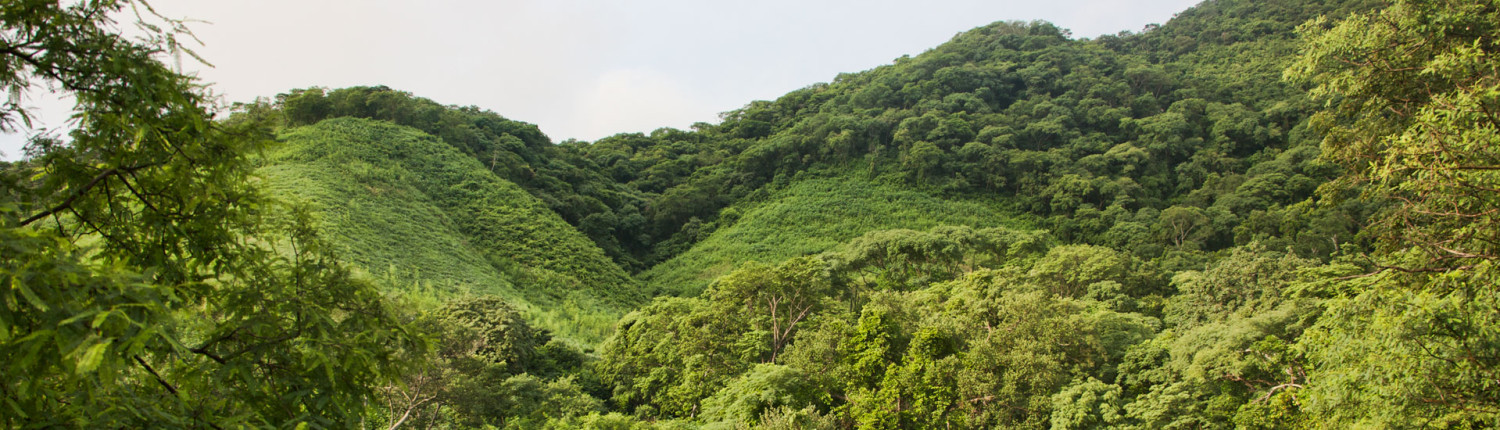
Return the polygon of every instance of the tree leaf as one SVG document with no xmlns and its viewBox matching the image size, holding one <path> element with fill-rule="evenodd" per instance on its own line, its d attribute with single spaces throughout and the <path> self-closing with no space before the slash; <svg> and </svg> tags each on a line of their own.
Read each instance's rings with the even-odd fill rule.
<svg viewBox="0 0 1500 430">
<path fill-rule="evenodd" d="M 95 344 L 89 347 L 79 358 L 75 370 L 78 373 L 87 373 L 94 372 L 100 364 L 109 346 L 113 343 L 113 339 L 106 340 Z"/>
</svg>

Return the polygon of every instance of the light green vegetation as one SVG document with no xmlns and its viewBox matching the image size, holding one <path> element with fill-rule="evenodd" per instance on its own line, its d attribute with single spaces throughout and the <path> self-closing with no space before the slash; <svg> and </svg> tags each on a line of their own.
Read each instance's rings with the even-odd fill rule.
<svg viewBox="0 0 1500 430">
<path fill-rule="evenodd" d="M 278 138 L 284 142 L 266 155 L 258 172 L 272 192 L 310 203 L 318 215 L 322 230 L 333 243 L 339 256 L 390 288 L 426 300 L 477 294 L 496 294 L 515 301 L 542 326 L 579 342 L 599 342 L 622 311 L 643 300 L 635 282 L 589 241 L 521 188 L 490 173 L 476 161 L 421 131 L 380 121 L 354 118 L 339 118 L 285 130 Z"/>
<path fill-rule="evenodd" d="M 800 180 L 761 202 L 751 202 L 726 209 L 716 222 L 723 224 L 689 250 L 642 273 L 642 280 L 657 290 L 679 295 L 695 295 L 717 277 L 746 262 L 774 263 L 796 256 L 814 254 L 829 250 L 838 244 L 871 231 L 897 229 L 926 229 L 940 225 L 961 225 L 988 227 L 1017 224 L 998 205 L 978 199 L 947 198 L 935 196 L 920 189 L 876 182 L 849 175 Z"/>
</svg>

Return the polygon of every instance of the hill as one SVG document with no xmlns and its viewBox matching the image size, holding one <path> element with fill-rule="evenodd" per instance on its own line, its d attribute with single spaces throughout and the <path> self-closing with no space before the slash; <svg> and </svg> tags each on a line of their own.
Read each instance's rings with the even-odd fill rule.
<svg viewBox="0 0 1500 430">
<path fill-rule="evenodd" d="M 329 118 L 351 117 L 377 120 L 414 128 L 435 137 L 458 153 L 473 159 L 495 176 L 518 185 L 588 237 L 620 266 L 631 272 L 643 269 L 649 257 L 653 231 L 638 231 L 626 224 L 640 218 L 649 198 L 635 187 L 617 181 L 592 163 L 567 150 L 567 145 L 556 145 L 534 125 L 505 118 L 492 112 L 473 107 L 450 106 L 382 86 L 327 90 L 320 88 L 297 89 L 277 96 L 274 103 L 260 102 L 246 106 L 246 116 L 265 118 L 286 127 L 310 125 Z"/>
<path fill-rule="evenodd" d="M 293 90 L 266 107 L 293 127 L 341 117 L 376 119 L 420 129 L 497 177 L 514 182 L 595 243 L 619 267 L 637 276 L 654 293 L 693 294 L 741 261 L 769 261 L 826 250 L 831 245 L 871 231 L 952 224 L 994 227 L 1021 216 L 1029 227 L 1049 230 L 1063 242 L 1110 246 L 1174 268 L 1201 267 L 1219 252 L 1254 242 L 1326 258 L 1343 243 L 1353 243 L 1366 207 L 1319 207 L 1311 201 L 1315 187 L 1338 173 L 1318 160 L 1317 140 L 1304 120 L 1316 106 L 1300 90 L 1279 78 L 1297 44 L 1289 29 L 1308 17 L 1368 7 L 1357 1 L 1256 7 L 1245 2 L 1215 1 L 1190 9 L 1166 25 L 1089 40 L 1073 40 L 1065 30 L 1044 22 L 1000 22 L 968 31 L 925 53 L 795 91 L 773 101 L 758 101 L 726 114 L 720 124 L 697 124 L 691 131 L 664 129 L 648 134 L 623 134 L 591 142 L 552 143 L 534 127 L 477 108 L 448 106 L 384 87 Z"/>
<path fill-rule="evenodd" d="M 583 341 L 598 341 L 616 316 L 645 299 L 638 284 L 608 259 L 601 250 L 519 186 L 495 176 L 475 160 L 419 130 L 370 119 L 338 118 L 283 130 L 278 138 L 285 143 L 266 155 L 258 172 L 273 193 L 307 202 L 315 208 L 323 229 L 342 258 L 393 288 L 432 298 L 471 294 L 496 294 L 524 304 L 542 326 Z"/>
<path fill-rule="evenodd" d="M 1366 207 L 1319 208 L 1310 202 L 1317 185 L 1337 175 L 1337 169 L 1318 160 L 1318 138 L 1304 120 L 1316 106 L 1299 88 L 1280 79 L 1296 47 L 1295 25 L 1316 15 L 1366 8 L 1362 2 L 1257 6 L 1245 2 L 1213 1 L 1191 8 L 1166 25 L 1089 40 L 1071 40 L 1066 31 L 1046 22 L 999 22 L 965 32 L 926 53 L 792 92 L 774 101 L 759 101 L 727 114 L 721 124 L 695 126 L 695 140 L 678 133 L 622 136 L 570 147 L 608 171 L 665 164 L 657 147 L 679 148 L 681 141 L 701 141 L 693 150 L 674 149 L 673 156 L 697 164 L 671 186 L 646 196 L 657 231 L 677 231 L 657 235 L 656 256 L 665 259 L 640 277 L 658 289 L 693 292 L 735 262 L 809 253 L 867 231 L 903 227 L 893 220 L 914 207 L 863 199 L 860 193 L 794 196 L 799 211 L 813 212 L 859 201 L 868 217 L 893 216 L 890 223 L 863 218 L 813 217 L 756 211 L 770 193 L 796 193 L 810 171 L 858 172 L 839 186 L 882 194 L 895 190 L 936 193 L 945 204 L 999 206 L 1068 242 L 1110 246 L 1181 269 L 1204 264 L 1217 252 L 1255 242 L 1326 258 L 1341 243 L 1353 243 Z M 725 213 L 748 221 L 763 213 L 788 222 L 762 231 L 718 220 Z M 946 217 L 939 205 L 927 218 L 966 225 L 983 218 Z M 755 252 L 771 243 L 789 247 L 777 252 Z M 766 239 L 795 236 L 793 243 Z"/>
</svg>

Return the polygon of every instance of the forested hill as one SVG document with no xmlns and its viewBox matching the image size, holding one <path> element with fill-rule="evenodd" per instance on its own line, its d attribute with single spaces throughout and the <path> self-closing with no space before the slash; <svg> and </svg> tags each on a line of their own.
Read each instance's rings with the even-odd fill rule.
<svg viewBox="0 0 1500 430">
<path fill-rule="evenodd" d="M 1317 159 L 1319 136 L 1307 129 L 1305 118 L 1317 107 L 1303 89 L 1280 79 L 1297 46 L 1294 26 L 1319 14 L 1339 15 L 1371 6 L 1368 2 L 1256 2 L 1212 1 L 1186 11 L 1161 27 L 1089 40 L 1072 40 L 1065 30 L 1044 22 L 1001 22 L 959 34 L 953 40 L 920 55 L 795 91 L 774 101 L 759 101 L 727 114 L 720 124 L 697 124 L 691 132 L 664 128 L 649 135 L 623 134 L 591 142 L 553 144 L 534 127 L 473 108 L 450 107 L 383 87 L 299 90 L 278 96 L 275 106 L 289 125 L 312 124 L 324 118 L 346 116 L 382 119 L 426 131 L 480 162 L 500 177 L 519 184 L 592 240 L 626 271 L 638 272 L 672 261 L 644 275 L 652 291 L 694 293 L 740 260 L 774 261 L 796 253 L 815 252 L 869 230 L 924 227 L 952 210 L 941 205 L 918 205 L 919 222 L 863 221 L 832 234 L 817 221 L 786 223 L 825 232 L 737 230 L 734 245 L 712 246 L 671 261 L 728 226 L 804 177 L 859 177 L 858 181 L 839 181 L 849 195 L 901 188 L 949 202 L 989 207 L 982 225 L 1028 225 L 1049 230 L 1064 242 L 1106 245 L 1177 269 L 1201 266 L 1209 252 L 1255 242 L 1273 249 L 1293 247 L 1302 255 L 1325 257 L 1355 238 L 1362 207 L 1320 208 L 1308 201 L 1316 187 L 1338 171 Z M 822 248 L 769 242 L 780 236 L 823 242 Z M 906 208 L 873 206 L 865 211 L 892 212 Z M 799 203 L 813 209 L 826 203 L 808 199 Z"/>
<path fill-rule="evenodd" d="M 796 91 L 772 102 L 756 102 L 726 115 L 724 123 L 697 129 L 723 143 L 715 164 L 657 198 L 654 218 L 690 227 L 665 241 L 669 248 L 710 236 L 704 232 L 731 225 L 761 201 L 804 176 L 854 175 L 874 183 L 892 184 L 952 200 L 991 205 L 987 223 L 1027 224 L 1050 230 L 1065 242 L 1106 245 L 1181 269 L 1203 263 L 1201 255 L 1183 251 L 1215 251 L 1256 241 L 1277 250 L 1292 246 L 1305 255 L 1327 255 L 1354 237 L 1363 208 L 1315 209 L 1307 200 L 1318 185 L 1338 172 L 1317 160 L 1318 137 L 1304 121 L 1316 107 L 1302 89 L 1280 78 L 1298 43 L 1292 29 L 1306 18 L 1361 9 L 1361 2 L 1255 4 L 1220 0 L 1199 5 L 1160 27 L 1087 41 L 1069 40 L 1065 31 L 1045 22 L 1001 22 L 969 31 L 921 55 Z M 644 275 L 662 288 L 695 291 L 720 271 L 710 265 L 670 261 Z M 616 136 L 583 148 L 584 153 L 604 166 L 626 166 L 627 149 L 615 141 L 636 142 L 641 136 Z M 807 237 L 810 226 L 792 220 L 787 230 L 754 232 L 749 238 Z M 763 260 L 784 254 L 764 251 L 732 254 L 734 260 Z M 926 205 L 925 220 L 943 219 L 950 210 Z M 863 226 L 866 231 L 887 228 L 924 228 L 897 222 Z M 729 260 L 689 250 L 683 260 Z M 905 212 L 916 208 L 896 203 L 876 212 Z M 735 207 L 729 220 L 720 218 L 719 206 Z M 854 231 L 822 240 L 847 240 Z"/>
<path fill-rule="evenodd" d="M 0 50 L 0 85 L 29 92 L 35 79 L 81 96 L 73 140 L 38 139 L 28 160 L 0 165 L 0 390 L 6 427 L 365 427 L 657 429 L 1490 428 L 1500 426 L 1500 289 L 1500 165 L 1500 6 L 1490 1 L 1208 0 L 1157 26 L 1084 40 L 1047 22 L 1000 22 L 963 32 L 931 50 L 726 112 L 719 123 L 554 143 L 536 127 L 480 108 L 452 106 L 387 87 L 306 88 L 241 106 L 217 121 L 201 88 L 154 59 L 167 37 L 125 39 L 105 21 L 131 2 L 84 2 L 33 9 L 0 6 L 6 35 L 29 35 L 76 57 L 50 57 L 31 44 Z M 0 104 L 0 127 L 23 113 Z"/>
<path fill-rule="evenodd" d="M 264 177 L 268 190 L 292 200 L 308 203 L 319 216 L 322 231 L 344 258 L 394 289 L 415 297 L 432 299 L 479 294 L 499 295 L 519 304 L 536 323 L 565 335 L 590 343 L 601 341 L 615 319 L 647 299 L 641 288 L 596 246 L 515 184 L 495 176 L 477 161 L 421 131 L 380 121 L 345 117 L 286 129 L 277 137 L 285 143 L 264 158 L 257 173 Z"/>
</svg>

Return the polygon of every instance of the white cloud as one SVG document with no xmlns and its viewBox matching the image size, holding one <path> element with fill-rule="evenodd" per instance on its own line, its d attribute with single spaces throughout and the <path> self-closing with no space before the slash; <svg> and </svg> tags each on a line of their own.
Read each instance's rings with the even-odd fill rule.
<svg viewBox="0 0 1500 430">
<path fill-rule="evenodd" d="M 556 140 L 575 138 L 589 140 L 625 132 L 649 132 L 662 127 L 687 128 L 695 122 L 716 120 L 716 114 L 701 100 L 669 76 L 647 69 L 632 68 L 608 71 L 597 77 L 587 91 L 581 93 L 573 104 L 575 108 L 571 123 L 565 123 L 558 134 L 548 134 Z M 550 130 L 547 124 L 541 124 L 544 130 Z"/>
</svg>

